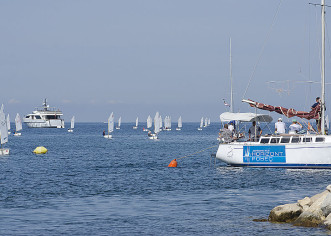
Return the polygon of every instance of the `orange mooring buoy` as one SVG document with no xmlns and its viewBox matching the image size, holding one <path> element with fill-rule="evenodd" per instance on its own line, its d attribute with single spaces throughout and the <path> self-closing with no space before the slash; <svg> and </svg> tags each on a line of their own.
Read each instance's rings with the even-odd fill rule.
<svg viewBox="0 0 331 236">
<path fill-rule="evenodd" d="M 175 158 L 174 160 L 173 160 L 169 163 L 168 167 L 177 167 L 177 162 Z"/>
</svg>

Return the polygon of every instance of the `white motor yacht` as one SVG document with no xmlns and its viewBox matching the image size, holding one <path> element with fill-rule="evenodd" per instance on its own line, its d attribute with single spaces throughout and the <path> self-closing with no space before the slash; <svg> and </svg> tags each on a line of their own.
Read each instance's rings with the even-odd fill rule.
<svg viewBox="0 0 331 236">
<path fill-rule="evenodd" d="M 43 103 L 42 107 L 37 107 L 32 113 L 27 115 L 23 118 L 23 122 L 26 123 L 28 127 L 33 128 L 64 128 L 64 120 L 60 118 L 63 115 L 62 112 L 54 107 L 50 107 L 47 103 L 47 99 L 45 99 Z"/>
</svg>

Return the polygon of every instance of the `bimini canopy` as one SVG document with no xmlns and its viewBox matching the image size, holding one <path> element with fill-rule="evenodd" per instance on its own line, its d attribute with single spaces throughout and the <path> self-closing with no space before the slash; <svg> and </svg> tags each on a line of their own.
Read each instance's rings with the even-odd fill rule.
<svg viewBox="0 0 331 236">
<path fill-rule="evenodd" d="M 229 122 L 233 120 L 237 121 L 246 122 L 250 122 L 254 121 L 261 122 L 270 122 L 274 119 L 271 116 L 262 114 L 248 113 L 237 113 L 225 112 L 220 115 L 220 120 L 223 122 Z"/>
</svg>

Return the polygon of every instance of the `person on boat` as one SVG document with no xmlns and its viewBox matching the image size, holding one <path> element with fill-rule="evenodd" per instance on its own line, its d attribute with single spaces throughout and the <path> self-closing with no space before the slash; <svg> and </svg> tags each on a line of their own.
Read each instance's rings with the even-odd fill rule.
<svg viewBox="0 0 331 236">
<path fill-rule="evenodd" d="M 219 135 L 219 139 L 226 143 L 232 142 L 233 138 L 232 130 L 231 132 L 228 128 L 228 124 L 224 124 L 224 128 L 220 130 Z"/>
<path fill-rule="evenodd" d="M 256 121 L 254 121 L 253 120 L 252 125 L 249 129 L 248 134 L 249 132 L 249 140 L 252 141 L 257 141 L 260 137 L 262 134 L 262 129 L 258 126 L 256 125 Z"/>
<path fill-rule="evenodd" d="M 103 136 L 105 136 L 105 129 L 103 132 Z"/>
<path fill-rule="evenodd" d="M 320 97 L 318 97 L 317 96 L 316 101 L 311 107 L 311 109 L 313 109 L 317 106 L 320 105 Z M 320 119 L 316 119 L 316 124 L 318 131 L 319 133 L 321 129 L 321 121 L 320 123 L 321 120 Z"/>
<path fill-rule="evenodd" d="M 280 118 L 279 117 L 278 122 L 275 123 L 275 133 L 278 134 L 284 134 L 285 132 L 285 128 L 286 130 L 285 125 L 285 124 L 286 123 L 282 122 L 282 118 Z"/>
<path fill-rule="evenodd" d="M 302 129 L 302 125 L 298 122 L 296 121 L 298 120 L 294 119 L 293 118 L 292 123 L 289 127 L 290 131 L 289 129 L 289 134 L 296 134 Z"/>
<path fill-rule="evenodd" d="M 235 125 L 234 121 L 230 121 L 228 124 L 228 129 L 232 132 L 236 131 L 235 130 Z"/>
</svg>

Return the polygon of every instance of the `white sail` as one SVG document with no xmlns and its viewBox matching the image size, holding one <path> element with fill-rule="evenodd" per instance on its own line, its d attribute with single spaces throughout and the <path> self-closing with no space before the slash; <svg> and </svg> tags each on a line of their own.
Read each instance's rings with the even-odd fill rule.
<svg viewBox="0 0 331 236">
<path fill-rule="evenodd" d="M 178 120 L 178 128 L 182 128 L 182 120 L 181 115 Z"/>
<path fill-rule="evenodd" d="M 22 122 L 19 114 L 17 112 L 16 118 L 15 116 L 15 120 L 16 132 L 17 132 L 21 130 L 22 130 Z"/>
<path fill-rule="evenodd" d="M 211 122 L 210 117 L 208 120 L 208 126 L 209 126 Z"/>
<path fill-rule="evenodd" d="M 7 126 L 8 132 L 11 128 L 10 123 L 10 117 L 8 113 L 7 118 Z"/>
<path fill-rule="evenodd" d="M 202 116 L 200 124 L 200 128 L 204 127 L 203 126 L 204 118 Z"/>
<path fill-rule="evenodd" d="M 159 128 L 160 130 L 163 125 L 162 122 L 162 118 L 160 114 L 159 119 Z"/>
<path fill-rule="evenodd" d="M 207 127 L 208 125 L 208 118 L 206 117 L 204 121 L 204 126 Z"/>
<path fill-rule="evenodd" d="M 108 119 L 108 133 L 109 133 L 113 132 L 114 128 L 114 116 L 113 112 L 112 112 Z"/>
<path fill-rule="evenodd" d="M 161 128 L 160 124 L 162 121 L 162 119 L 160 115 L 159 116 L 159 112 L 156 112 L 156 114 L 154 118 L 154 133 L 156 134 L 160 132 L 160 126 Z"/>
<path fill-rule="evenodd" d="M 74 129 L 75 117 L 74 115 L 71 120 L 71 129 Z"/>
<path fill-rule="evenodd" d="M 149 115 L 147 119 L 147 128 L 151 128 L 152 126 L 152 119 L 150 115 Z"/>
<path fill-rule="evenodd" d="M 136 127 L 138 127 L 138 116 L 136 119 Z"/>
<path fill-rule="evenodd" d="M 1 140 L 1 144 L 7 143 L 8 141 L 8 132 L 6 119 L 5 115 L 3 111 L 3 104 L 0 110 L 0 132 Z"/>
<path fill-rule="evenodd" d="M 121 116 L 118 121 L 118 128 L 120 128 L 121 124 Z"/>
</svg>

